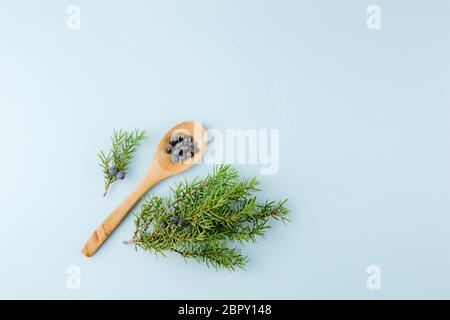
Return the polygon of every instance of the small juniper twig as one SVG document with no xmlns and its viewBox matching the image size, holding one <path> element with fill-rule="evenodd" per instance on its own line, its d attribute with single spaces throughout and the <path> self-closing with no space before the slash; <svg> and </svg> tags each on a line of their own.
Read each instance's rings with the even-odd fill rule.
<svg viewBox="0 0 450 320">
<path fill-rule="evenodd" d="M 135 129 L 134 131 L 130 132 L 121 130 L 117 131 L 115 130 L 111 139 L 112 144 L 108 153 L 100 152 L 98 154 L 104 177 L 104 191 L 103 196 L 106 196 L 111 184 L 118 180 L 124 179 L 129 166 L 134 156 L 134 153 L 141 142 L 146 138 L 145 131 Z"/>
</svg>

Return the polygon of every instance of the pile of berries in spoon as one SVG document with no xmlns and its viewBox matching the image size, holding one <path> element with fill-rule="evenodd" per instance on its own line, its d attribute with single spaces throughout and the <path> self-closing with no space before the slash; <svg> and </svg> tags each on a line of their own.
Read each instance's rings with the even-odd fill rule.
<svg viewBox="0 0 450 320">
<path fill-rule="evenodd" d="M 197 150 L 197 144 L 193 141 L 192 137 L 186 134 L 176 133 L 169 140 L 167 148 L 166 146 L 166 151 L 170 156 L 171 162 L 175 164 L 179 163 L 186 159 L 194 157 Z"/>
</svg>

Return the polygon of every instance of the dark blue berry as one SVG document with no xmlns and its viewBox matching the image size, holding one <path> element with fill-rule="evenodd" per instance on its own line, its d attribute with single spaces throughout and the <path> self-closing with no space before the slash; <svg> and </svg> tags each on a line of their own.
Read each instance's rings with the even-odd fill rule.
<svg viewBox="0 0 450 320">
<path fill-rule="evenodd" d="M 125 172 L 121 171 L 119 171 L 116 176 L 117 179 L 122 180 L 125 178 Z"/>
<path fill-rule="evenodd" d="M 189 146 L 183 146 L 179 149 L 182 151 L 182 155 L 181 153 L 180 156 L 187 157 L 190 153 L 191 150 Z"/>
<path fill-rule="evenodd" d="M 184 139 L 184 135 L 180 134 L 176 134 L 172 136 L 169 140 L 169 144 L 173 146 L 174 146 L 178 143 L 183 141 Z"/>
<path fill-rule="evenodd" d="M 159 226 L 161 227 L 159 228 L 166 228 L 167 227 L 167 223 L 164 221 L 162 221 Z"/>
<path fill-rule="evenodd" d="M 181 226 L 185 226 L 187 224 L 186 220 L 181 220 L 180 224 Z"/>
<path fill-rule="evenodd" d="M 175 146 L 178 142 L 178 141 L 174 136 L 170 138 L 169 143 L 171 146 Z"/>
<path fill-rule="evenodd" d="M 171 157 L 171 159 L 172 163 L 176 164 L 177 163 L 181 160 L 180 159 L 178 155 L 174 153 L 172 153 L 170 157 Z"/>
<path fill-rule="evenodd" d="M 109 168 L 109 174 L 113 176 L 117 174 L 118 170 L 116 166 L 112 166 L 110 167 Z"/>
<path fill-rule="evenodd" d="M 180 219 L 176 216 L 175 215 L 172 219 L 172 221 L 176 226 L 178 224 L 179 220 Z"/>
</svg>

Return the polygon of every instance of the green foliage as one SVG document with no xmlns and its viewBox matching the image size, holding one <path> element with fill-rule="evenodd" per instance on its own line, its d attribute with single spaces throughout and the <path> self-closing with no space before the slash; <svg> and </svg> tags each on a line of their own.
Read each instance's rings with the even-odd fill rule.
<svg viewBox="0 0 450 320">
<path fill-rule="evenodd" d="M 191 182 L 185 181 L 175 186 L 170 197 L 153 196 L 144 203 L 136 215 L 135 220 L 136 229 L 132 240 L 126 242 L 150 252 L 163 255 L 168 251 L 176 252 L 186 259 L 190 258 L 217 269 L 224 268 L 233 271 L 237 268 L 244 268 L 248 258 L 243 255 L 238 248 L 229 245 L 256 242 L 257 237 L 263 237 L 269 226 L 269 220 L 273 219 L 286 222 L 288 210 L 285 206 L 286 201 L 258 203 L 254 194 L 259 191 L 258 186 L 259 182 L 254 178 L 241 179 L 237 171 L 229 165 L 223 165 L 214 168 L 213 173 L 202 179 L 196 178 Z"/>
<path fill-rule="evenodd" d="M 129 165 L 133 159 L 134 153 L 142 140 L 146 138 L 145 133 L 147 132 L 136 129 L 131 132 L 120 130 L 118 131 L 114 130 L 111 140 L 112 144 L 108 154 L 106 154 L 102 151 L 97 154 L 100 160 L 100 165 L 102 168 L 104 176 L 104 195 L 105 197 L 111 184 L 117 180 L 116 175 L 111 174 L 109 170 L 110 166 L 115 166 L 119 172 L 121 171 L 126 173 Z"/>
</svg>

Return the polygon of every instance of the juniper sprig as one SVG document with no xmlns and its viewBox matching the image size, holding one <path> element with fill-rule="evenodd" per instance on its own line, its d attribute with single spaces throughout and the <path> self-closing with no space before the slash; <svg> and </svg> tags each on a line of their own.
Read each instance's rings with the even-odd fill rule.
<svg viewBox="0 0 450 320">
<path fill-rule="evenodd" d="M 286 201 L 259 203 L 255 195 L 258 191 L 259 182 L 254 178 L 240 178 L 238 172 L 229 165 L 222 165 L 214 168 L 214 172 L 202 179 L 196 178 L 191 182 L 185 181 L 176 185 L 171 191 L 171 196 L 167 198 L 155 195 L 147 199 L 135 216 L 135 222 L 136 230 L 131 240 L 126 242 L 147 251 L 162 255 L 166 252 L 176 252 L 186 259 L 190 258 L 218 269 L 224 268 L 233 271 L 238 268 L 244 268 L 248 258 L 242 254 L 238 247 L 233 245 L 249 242 L 256 242 L 257 237 L 263 237 L 271 219 L 279 220 L 283 222 L 289 221 L 287 217 L 288 210 L 285 206 Z"/>
<path fill-rule="evenodd" d="M 111 184 L 119 179 L 123 179 L 134 156 L 136 149 L 145 138 L 146 131 L 136 129 L 133 131 L 129 132 L 122 130 L 114 130 L 113 135 L 111 138 L 112 145 L 108 153 L 106 154 L 102 151 L 97 154 L 100 160 L 100 166 L 102 167 L 104 176 L 104 197 L 107 193 Z"/>
</svg>

